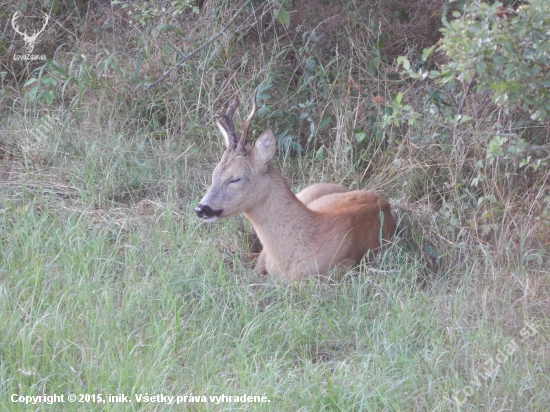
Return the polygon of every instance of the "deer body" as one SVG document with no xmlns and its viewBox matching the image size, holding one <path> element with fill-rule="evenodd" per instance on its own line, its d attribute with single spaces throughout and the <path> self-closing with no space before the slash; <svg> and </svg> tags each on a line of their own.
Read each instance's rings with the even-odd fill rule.
<svg viewBox="0 0 550 412">
<path fill-rule="evenodd" d="M 339 184 L 331 183 L 318 183 L 312 185 L 308 187 L 296 194 L 296 197 L 303 203 L 307 205 L 313 201 L 321 197 L 329 194 L 338 193 L 342 193 L 350 191 L 344 186 Z"/>
<path fill-rule="evenodd" d="M 211 187 L 195 209 L 197 215 L 207 222 L 211 222 L 243 213 L 251 222 L 263 246 L 254 271 L 286 279 L 297 280 L 316 275 L 325 276 L 335 267 L 340 272 L 353 266 L 367 254 L 374 252 L 381 246 L 381 242 L 389 240 L 395 230 L 395 223 L 392 217 L 389 203 L 378 195 L 365 191 L 348 191 L 344 186 L 333 184 L 318 184 L 305 189 L 297 195 L 293 194 L 286 179 L 278 173 L 271 162 L 276 146 L 275 136 L 269 128 L 256 139 L 254 146 L 246 144 L 246 132 L 255 110 L 244 125 L 243 138 L 236 145 L 233 126 L 226 121 L 232 116 L 231 105 L 226 115 L 222 115 L 218 125 L 228 148 L 213 173 Z"/>
<path fill-rule="evenodd" d="M 252 224 L 264 248 L 254 271 L 261 273 L 265 271 L 274 276 L 296 280 L 311 276 L 320 275 L 326 276 L 334 267 L 344 271 L 357 264 L 370 250 L 374 251 L 380 247 L 379 237 L 382 218 L 386 222 L 382 234 L 382 239 L 389 239 L 395 228 L 391 215 L 389 203 L 374 193 L 363 191 L 334 192 L 320 197 L 306 204 L 292 193 L 286 180 L 269 164 L 267 175 L 271 184 L 266 189 L 264 201 L 244 213 Z"/>
</svg>

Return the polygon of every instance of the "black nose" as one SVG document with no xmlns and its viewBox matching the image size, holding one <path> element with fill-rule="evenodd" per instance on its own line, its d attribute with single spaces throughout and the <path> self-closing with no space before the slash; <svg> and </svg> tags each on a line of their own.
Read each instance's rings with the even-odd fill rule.
<svg viewBox="0 0 550 412">
<path fill-rule="evenodd" d="M 205 219 L 213 217 L 220 216 L 223 210 L 222 209 L 218 210 L 213 210 L 210 206 L 206 205 L 203 205 L 199 203 L 194 209 L 198 217 Z"/>
</svg>

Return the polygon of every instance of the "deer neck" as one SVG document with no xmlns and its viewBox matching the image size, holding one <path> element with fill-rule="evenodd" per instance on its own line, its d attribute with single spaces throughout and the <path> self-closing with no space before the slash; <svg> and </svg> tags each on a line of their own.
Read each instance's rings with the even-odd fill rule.
<svg viewBox="0 0 550 412">
<path fill-rule="evenodd" d="M 262 244 L 267 253 L 271 255 L 276 262 L 294 260 L 293 256 L 301 255 L 304 249 L 311 245 L 314 236 L 316 213 L 305 206 L 292 192 L 286 179 L 277 172 L 270 163 L 267 174 L 269 184 L 264 199 L 252 208 L 244 213 L 253 225 Z"/>
</svg>

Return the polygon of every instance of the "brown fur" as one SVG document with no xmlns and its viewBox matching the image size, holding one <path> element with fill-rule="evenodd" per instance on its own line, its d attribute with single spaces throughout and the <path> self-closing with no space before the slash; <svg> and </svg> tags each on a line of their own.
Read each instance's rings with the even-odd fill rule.
<svg viewBox="0 0 550 412">
<path fill-rule="evenodd" d="M 301 202 L 307 205 L 313 201 L 323 196 L 335 193 L 341 193 L 350 191 L 346 187 L 339 184 L 331 183 L 318 183 L 310 186 L 297 193 L 296 196 Z"/>
<path fill-rule="evenodd" d="M 389 203 L 378 195 L 365 191 L 349 191 L 341 185 L 331 184 L 314 185 L 295 196 L 291 191 L 286 179 L 277 172 L 270 161 L 275 151 L 275 138 L 272 131 L 268 129 L 259 136 L 253 148 L 247 145 L 247 155 L 239 155 L 226 151 L 213 174 L 212 185 L 198 207 L 200 211 L 206 205 L 217 214 L 208 221 L 213 221 L 243 213 L 251 222 L 264 248 L 255 268 L 258 273 L 267 272 L 271 275 L 287 279 L 297 280 L 316 275 L 326 276 L 334 268 L 345 270 L 356 264 L 367 254 L 376 251 L 380 246 L 380 238 L 384 241 L 389 240 L 395 231 L 395 223 L 392 217 Z"/>
<path fill-rule="evenodd" d="M 296 198 L 306 205 L 319 198 L 328 194 L 348 192 L 349 190 L 345 187 L 339 184 L 331 183 L 318 183 L 310 186 L 297 193 Z M 266 252 L 264 251 L 258 253 L 252 253 L 248 255 L 248 259 L 251 261 L 258 259 L 255 266 L 256 273 L 267 274 L 267 270 L 265 264 Z"/>
</svg>

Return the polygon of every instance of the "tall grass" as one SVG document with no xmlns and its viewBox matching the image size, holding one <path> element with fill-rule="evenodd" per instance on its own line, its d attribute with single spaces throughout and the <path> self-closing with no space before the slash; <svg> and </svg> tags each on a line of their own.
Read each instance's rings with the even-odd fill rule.
<svg viewBox="0 0 550 412">
<path fill-rule="evenodd" d="M 485 143 L 465 129 L 456 131 L 454 142 L 430 121 L 413 127 L 383 125 L 384 106 L 400 91 L 407 90 L 411 104 L 424 104 L 425 89 L 388 76 L 395 71 L 390 59 L 380 53 L 380 33 L 369 22 L 341 13 L 346 36 L 336 37 L 339 53 L 328 53 L 312 31 L 286 33 L 269 25 L 274 12 L 265 7 L 260 15 L 244 15 L 234 30 L 149 94 L 134 94 L 143 79 L 160 75 L 164 67 L 215 31 L 215 23 L 231 14 L 223 2 L 206 2 L 202 14 L 180 22 L 190 33 L 185 42 L 173 32 L 153 35 L 148 28 L 100 32 L 75 44 L 73 52 L 54 56 L 63 70 L 52 66 L 42 73 L 57 81 L 53 102 L 29 96 L 23 86 L 12 97 L 10 115 L 3 118 L 0 169 L 0 400 L 1 410 L 338 410 L 389 411 L 506 410 L 545 411 L 550 402 L 548 222 L 543 213 L 548 193 L 547 177 L 535 173 L 523 178 L 497 162 L 483 169 L 486 179 L 477 186 L 470 185 Z M 399 237 L 377 262 L 360 265 L 336 284 L 314 278 L 292 284 L 253 274 L 246 260 L 248 238 L 237 218 L 210 226 L 199 222 L 191 210 L 205 191 L 222 146 L 212 119 L 232 95 L 240 96 L 244 114 L 256 85 L 261 84 L 260 109 L 253 133 L 269 125 L 275 129 L 281 145 L 276 163 L 295 191 L 316 181 L 335 181 L 390 197 L 402 223 Z M 134 395 L 206 396 L 207 402 L 187 402 L 184 406 L 137 402 Z M 502 112 L 472 98 L 467 103 L 480 129 Z M 65 403 L 28 405 L 11 401 L 12 395 L 65 394 Z M 217 402 L 207 396 L 266 395 L 267 403 Z M 69 394 L 101 394 L 106 403 L 66 401 Z M 117 403 L 107 395 L 126 394 L 133 402 Z M 89 51 L 85 60 L 75 58 L 77 50 Z M 112 14 L 113 21 L 123 27 L 121 14 Z M 44 127 L 46 114 L 56 121 Z M 108 52 L 98 46 L 112 44 Z"/>
</svg>

